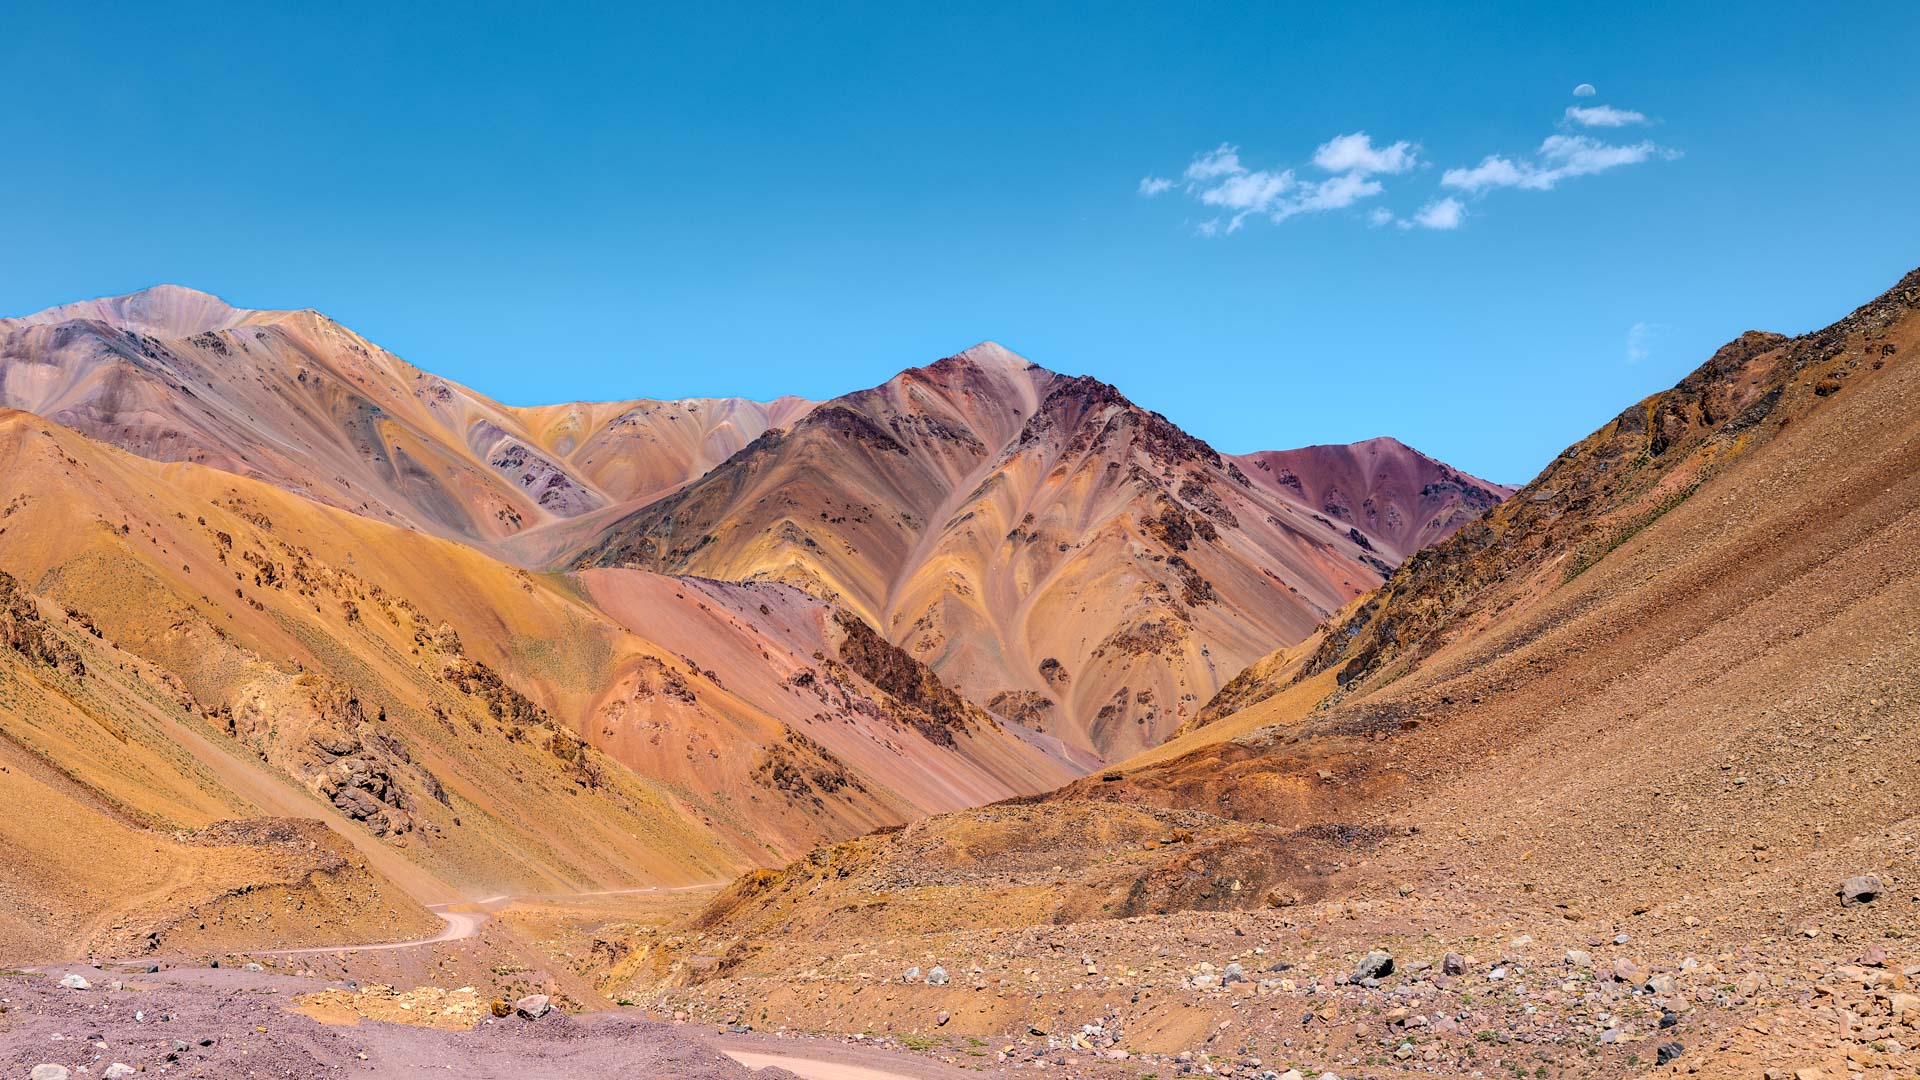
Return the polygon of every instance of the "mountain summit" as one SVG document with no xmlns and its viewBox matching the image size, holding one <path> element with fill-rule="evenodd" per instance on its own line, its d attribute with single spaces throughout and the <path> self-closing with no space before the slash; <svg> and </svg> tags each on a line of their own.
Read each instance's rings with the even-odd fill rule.
<svg viewBox="0 0 1920 1080">
<path fill-rule="evenodd" d="M 783 431 L 770 432 L 686 489 L 611 524 L 576 560 L 576 565 L 635 565 L 665 573 L 789 583 L 849 609 L 991 709 L 1111 759 L 1154 745 L 1270 643 L 1298 641 L 1326 616 L 1373 587 L 1424 537 L 1444 535 L 1505 493 L 1393 443 L 1229 458 L 1097 379 L 1056 374 L 989 342 L 821 405 Z"/>
</svg>

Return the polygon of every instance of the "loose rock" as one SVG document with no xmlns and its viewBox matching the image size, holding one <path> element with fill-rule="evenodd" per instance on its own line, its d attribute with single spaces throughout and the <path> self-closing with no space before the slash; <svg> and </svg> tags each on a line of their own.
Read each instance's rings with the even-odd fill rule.
<svg viewBox="0 0 1920 1080">
<path fill-rule="evenodd" d="M 1851 877 L 1844 881 L 1839 891 L 1840 898 L 1843 906 L 1853 906 L 1873 902 L 1884 892 L 1884 884 L 1877 875 L 1868 874 Z"/>
<path fill-rule="evenodd" d="M 1370 978 L 1381 978 L 1391 974 L 1394 969 L 1393 957 L 1385 951 L 1375 950 L 1366 954 L 1353 971 L 1351 979 L 1356 982 Z"/>
</svg>

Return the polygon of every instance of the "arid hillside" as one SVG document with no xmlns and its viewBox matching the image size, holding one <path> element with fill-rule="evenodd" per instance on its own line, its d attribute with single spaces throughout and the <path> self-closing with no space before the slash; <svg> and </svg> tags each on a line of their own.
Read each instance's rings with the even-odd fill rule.
<svg viewBox="0 0 1920 1080">
<path fill-rule="evenodd" d="M 19 408 L 155 461 L 203 464 L 371 519 L 458 541 L 518 567 L 625 566 L 726 581 L 786 583 L 857 616 L 991 713 L 1086 766 L 1156 746 L 1251 660 L 1304 637 L 1314 625 L 1372 587 L 1413 549 L 1456 528 L 1506 493 L 1389 440 L 1227 458 L 1093 378 L 1059 376 L 989 344 L 821 406 L 789 396 L 766 404 L 727 398 L 510 407 L 413 366 L 316 311 L 249 311 L 174 285 L 0 321 L 0 405 Z"/>
<path fill-rule="evenodd" d="M 159 883 L 215 880 L 190 868 L 223 852 L 180 836 L 228 818 L 320 817 L 398 887 L 402 906 L 476 895 L 711 881 L 819 842 L 922 815 L 1054 786 L 1074 774 L 1056 753 L 1016 736 L 906 659 L 879 650 L 822 603 L 791 590 L 682 583 L 631 570 L 601 571 L 586 581 L 532 574 L 465 546 L 336 510 L 218 470 L 145 461 L 23 412 L 0 413 L 0 569 L 6 571 L 8 628 L 0 722 L 11 782 L 47 784 L 100 839 L 75 874 L 122 846 L 139 854 Z M 16 854 L 8 887 L 22 910 L 81 912 L 94 903 L 120 921 L 54 940 L 85 946 L 196 902 L 166 891 L 108 899 L 62 886 L 62 870 L 27 857 L 79 858 L 27 814 L 13 814 L 0 837 Z"/>
<path fill-rule="evenodd" d="M 514 408 L 422 371 L 318 312 L 238 310 L 205 293 L 174 286 L 160 286 L 125 296 L 71 304 L 0 322 L 0 406 L 23 409 L 154 460 L 193 462 L 252 477 L 334 507 L 492 549 L 534 566 L 548 553 L 576 546 L 571 526 L 651 501 L 700 475 L 766 431 L 803 415 L 811 404 L 791 398 L 763 404 L 735 399 L 644 400 Z"/>
<path fill-rule="evenodd" d="M 1298 642 L 1322 619 L 1374 586 L 1417 544 L 1446 533 L 1505 493 L 1389 441 L 1230 459 L 1094 379 L 1055 374 L 990 343 L 817 407 L 788 429 L 768 433 L 698 482 L 616 523 L 578 559 L 581 566 L 638 566 L 664 573 L 788 583 L 846 607 L 988 709 L 1111 760 L 1151 747 L 1183 724 L 1228 678 L 1276 645 Z"/>
<path fill-rule="evenodd" d="M 937 1006 L 983 1031 L 1076 1029 L 1089 1014 L 1136 1051 L 1185 1047 L 1236 1067 L 1258 1058 L 1371 1075 L 1523 1068 L 1536 1076 L 1628 1075 L 1659 1064 L 1715 1077 L 1901 1069 L 1920 1023 L 1911 911 L 1920 894 L 1920 598 L 1920 422 L 1920 271 L 1837 324 L 1801 337 L 1743 334 L 1673 389 L 1640 402 L 1566 452 L 1512 500 L 1406 563 L 1386 584 L 1310 640 L 1253 668 L 1214 717 L 1136 764 L 1093 774 L 1044 799 L 973 810 L 823 849 L 786 868 L 742 879 L 677 937 L 650 940 L 613 972 L 636 985 L 678 985 L 688 1008 L 728 1008 L 760 996 L 796 1018 L 830 1007 L 876 1027 L 904 1030 Z M 916 989 L 895 971 L 936 962 L 968 993 Z M 861 996 L 862 972 L 888 972 L 890 994 Z M 1052 1055 L 1059 1040 L 1027 1040 L 1014 1054 Z M 718 971 L 688 964 L 689 951 L 728 958 Z"/>
</svg>

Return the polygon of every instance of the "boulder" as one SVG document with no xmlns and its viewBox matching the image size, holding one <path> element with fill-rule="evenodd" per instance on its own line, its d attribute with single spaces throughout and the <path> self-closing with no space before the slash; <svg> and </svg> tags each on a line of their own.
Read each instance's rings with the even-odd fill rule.
<svg viewBox="0 0 1920 1080">
<path fill-rule="evenodd" d="M 551 1002 L 548 995 L 536 994 L 522 997 L 515 1003 L 514 1012 L 523 1019 L 530 1020 L 540 1019 L 552 1010 Z"/>
<path fill-rule="evenodd" d="M 1395 968 L 1392 955 L 1382 950 L 1373 950 L 1366 954 L 1356 966 L 1351 976 L 1351 980 L 1357 982 L 1370 978 L 1377 979 L 1391 974 Z"/>
<path fill-rule="evenodd" d="M 1847 878 L 1838 891 L 1843 906 L 1854 906 L 1874 902 L 1885 890 L 1883 882 L 1877 875 L 1867 874 Z"/>
</svg>

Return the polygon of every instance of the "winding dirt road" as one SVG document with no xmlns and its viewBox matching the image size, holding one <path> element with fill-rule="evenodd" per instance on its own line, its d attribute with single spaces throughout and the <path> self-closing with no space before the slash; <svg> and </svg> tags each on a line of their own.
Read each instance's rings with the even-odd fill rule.
<svg viewBox="0 0 1920 1080">
<path fill-rule="evenodd" d="M 726 883 L 720 881 L 674 887 L 651 886 L 568 893 L 510 895 L 502 894 L 461 903 L 428 905 L 428 910 L 448 925 L 437 934 L 429 937 L 399 941 L 269 950 L 250 950 L 251 954 L 282 956 L 386 951 L 413 948 L 473 938 L 491 917 L 493 908 L 525 900 L 555 900 L 662 892 L 669 893 L 712 888 Z"/>
</svg>

